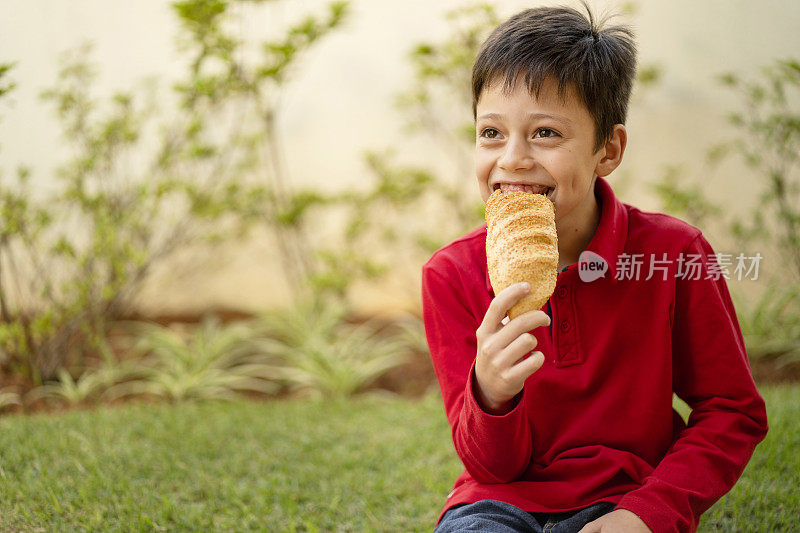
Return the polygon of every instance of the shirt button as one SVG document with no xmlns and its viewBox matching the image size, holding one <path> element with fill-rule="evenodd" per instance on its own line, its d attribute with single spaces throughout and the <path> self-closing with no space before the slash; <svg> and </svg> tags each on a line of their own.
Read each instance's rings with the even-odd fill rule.
<svg viewBox="0 0 800 533">
<path fill-rule="evenodd" d="M 558 291 L 558 294 L 559 298 L 565 298 L 567 294 L 567 288 L 565 287 L 560 287 Z"/>
<path fill-rule="evenodd" d="M 571 325 L 569 321 L 567 320 L 563 320 L 560 325 L 562 331 L 567 332 L 571 329 Z"/>
</svg>

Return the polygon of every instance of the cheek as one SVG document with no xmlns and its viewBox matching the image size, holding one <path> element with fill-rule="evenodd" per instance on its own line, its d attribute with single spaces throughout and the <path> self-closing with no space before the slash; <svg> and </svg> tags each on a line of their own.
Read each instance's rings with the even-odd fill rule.
<svg viewBox="0 0 800 533">
<path fill-rule="evenodd" d="M 485 203 L 488 199 L 490 195 L 488 181 L 492 166 L 492 162 L 490 158 L 487 158 L 485 154 L 481 154 L 476 151 L 475 160 L 475 174 L 479 192 L 481 197 Z"/>
<path fill-rule="evenodd" d="M 482 151 L 476 151 L 475 158 L 475 167 L 476 175 L 479 180 L 488 178 L 488 173 L 490 172 L 492 165 L 492 159 L 489 155 Z"/>
<path fill-rule="evenodd" d="M 577 186 L 584 174 L 586 174 L 586 166 L 585 162 L 574 156 L 572 152 L 564 152 L 556 154 L 545 154 L 540 157 L 539 162 L 556 181 L 558 185 L 564 189 L 571 189 Z"/>
</svg>

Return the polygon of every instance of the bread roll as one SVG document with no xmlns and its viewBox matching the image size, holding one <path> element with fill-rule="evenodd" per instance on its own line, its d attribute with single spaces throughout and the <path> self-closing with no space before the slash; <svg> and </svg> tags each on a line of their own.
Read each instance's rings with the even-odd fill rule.
<svg viewBox="0 0 800 533">
<path fill-rule="evenodd" d="M 487 226 L 486 251 L 489 277 L 496 295 L 511 284 L 528 281 L 532 290 L 510 309 L 508 315 L 510 319 L 530 310 L 539 310 L 553 293 L 556 284 L 558 261 L 558 249 L 553 202 L 544 195 L 519 191 L 503 192 L 496 189 L 487 201 L 485 215 Z"/>
</svg>

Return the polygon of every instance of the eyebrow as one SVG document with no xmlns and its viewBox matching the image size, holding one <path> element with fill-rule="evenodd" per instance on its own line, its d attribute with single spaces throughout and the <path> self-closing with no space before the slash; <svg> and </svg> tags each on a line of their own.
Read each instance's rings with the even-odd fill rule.
<svg viewBox="0 0 800 533">
<path fill-rule="evenodd" d="M 571 122 L 568 118 L 563 116 L 545 113 L 539 113 L 534 112 L 526 114 L 526 118 L 530 120 L 533 119 L 552 119 L 566 124 L 570 124 Z M 477 117 L 478 120 L 487 119 L 503 120 L 504 115 L 497 113 L 488 113 Z"/>
</svg>

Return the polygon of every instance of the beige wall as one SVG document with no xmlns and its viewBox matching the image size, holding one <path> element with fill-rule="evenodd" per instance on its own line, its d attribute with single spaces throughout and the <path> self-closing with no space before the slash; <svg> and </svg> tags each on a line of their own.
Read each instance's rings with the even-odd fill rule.
<svg viewBox="0 0 800 533">
<path fill-rule="evenodd" d="M 737 103 L 733 96 L 713 83 L 713 75 L 728 70 L 749 74 L 772 59 L 800 55 L 800 3 L 792 0 L 755 2 L 742 0 L 641 0 L 632 21 L 638 35 L 641 62 L 659 64 L 666 74 L 660 86 L 636 98 L 629 120 L 629 143 L 624 165 L 617 173 L 629 176 L 633 182 L 624 199 L 650 210 L 658 207 L 646 184 L 659 176 L 664 164 L 685 164 L 688 174 L 703 179 L 734 205 L 754 199 L 747 171 L 732 164 L 711 174 L 701 163 L 706 147 L 728 136 L 723 116 Z M 353 14 L 345 28 L 326 40 L 310 55 L 296 78 L 281 121 L 288 165 L 294 179 L 307 184 L 347 186 L 364 177 L 363 150 L 397 146 L 401 159 L 444 168 L 439 154 L 420 141 L 411 141 L 401 133 L 402 121 L 391 105 L 393 95 L 408 82 L 411 72 L 404 58 L 412 44 L 422 39 L 435 40 L 446 32 L 443 13 L 463 3 L 451 0 L 430 1 L 353 0 Z M 0 105 L 0 167 L 8 176 L 18 164 L 32 165 L 36 182 L 46 189 L 57 162 L 68 154 L 60 148 L 59 133 L 49 110 L 35 96 L 55 79 L 58 54 L 88 39 L 94 41 L 100 74 L 98 94 L 128 87 L 146 75 L 173 76 L 180 64 L 173 45 L 175 28 L 168 1 L 154 0 L 131 2 L 113 1 L 1 0 L 0 5 L 0 61 L 19 61 L 12 75 L 18 86 L 11 99 Z M 250 246 L 215 251 L 215 257 L 225 257 L 228 265 L 212 277 L 202 274 L 177 280 L 166 274 L 146 293 L 145 306 L 153 310 L 172 311 L 217 304 L 253 310 L 285 301 L 287 293 L 277 284 L 269 239 L 263 237 Z M 416 304 L 417 273 L 412 269 L 377 292 L 364 287 L 357 291 L 367 310 L 413 308 Z M 283 2 L 247 19 L 238 30 L 244 35 L 259 35 L 297 19 L 303 13 L 320 10 L 324 0 Z M 506 1 L 493 2 L 504 16 L 538 2 Z M 477 190 L 471 186 L 464 193 L 478 198 Z M 600 10 L 615 3 L 593 2 Z"/>
</svg>

